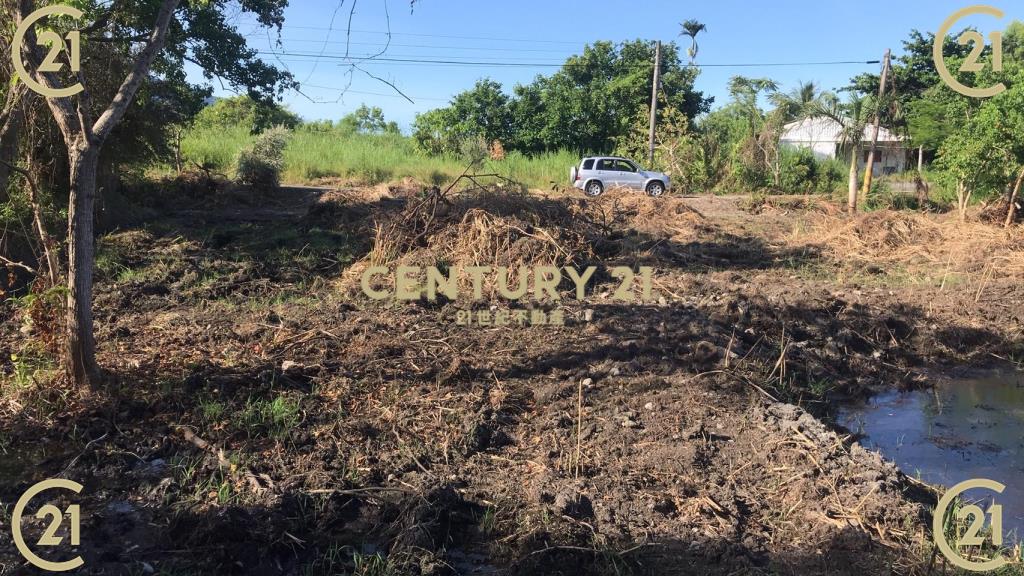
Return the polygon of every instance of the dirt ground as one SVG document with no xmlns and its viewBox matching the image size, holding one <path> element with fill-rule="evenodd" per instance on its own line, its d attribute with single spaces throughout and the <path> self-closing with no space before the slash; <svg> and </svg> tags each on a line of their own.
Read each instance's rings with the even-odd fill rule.
<svg viewBox="0 0 1024 576">
<path fill-rule="evenodd" d="M 50 382 L 46 296 L 6 304 L 0 326 L 4 385 L 0 406 L 0 523 L 9 522 L 13 500 L 38 479 L 60 476 L 83 483 L 81 546 L 50 557 L 83 556 L 85 574 L 435 575 L 459 574 L 927 574 L 932 556 L 928 527 L 935 494 L 856 442 L 856 434 L 832 423 L 837 405 L 880 389 L 927 386 L 934 371 L 1023 361 L 1024 235 L 975 222 L 960 226 L 951 215 L 879 212 L 848 218 L 827 202 L 800 197 L 754 201 L 740 197 L 647 198 L 612 191 L 597 200 L 491 190 L 446 195 L 407 183 L 386 187 L 327 190 L 285 189 L 271 196 L 188 200 L 140 225 L 106 234 L 99 243 L 95 307 L 100 360 L 112 384 L 87 394 Z M 534 302 L 525 307 L 564 310 L 565 326 L 457 327 L 457 311 L 523 307 L 506 301 L 376 302 L 358 291 L 358 271 L 378 263 L 597 265 L 601 281 L 584 301 Z M 655 299 L 642 305 L 613 302 L 611 266 L 653 266 Z M 33 573 L 6 539 L 0 539 L 0 575 Z"/>
</svg>

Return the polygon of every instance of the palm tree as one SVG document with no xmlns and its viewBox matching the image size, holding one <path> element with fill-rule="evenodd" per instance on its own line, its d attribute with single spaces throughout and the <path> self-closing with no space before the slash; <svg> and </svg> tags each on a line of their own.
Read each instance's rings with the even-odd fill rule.
<svg viewBox="0 0 1024 576">
<path fill-rule="evenodd" d="M 806 106 L 803 117 L 808 119 L 817 118 L 826 118 L 836 123 L 840 128 L 840 149 L 849 149 L 850 165 L 848 188 L 848 210 L 851 215 L 856 212 L 859 188 L 859 158 L 865 136 L 865 131 L 871 120 L 873 107 L 871 98 L 852 95 L 846 103 L 842 102 L 833 93 L 826 93 Z"/>
<path fill-rule="evenodd" d="M 801 118 L 806 110 L 822 96 L 814 82 L 800 82 L 796 87 L 786 93 L 776 92 L 769 96 L 770 102 L 782 112 L 785 122 L 789 122 Z"/>
<path fill-rule="evenodd" d="M 699 33 L 707 31 L 707 26 L 696 20 L 690 19 L 680 24 L 683 30 L 679 36 L 689 36 L 691 39 L 691 46 L 688 51 L 691 65 L 694 64 L 699 51 L 699 47 L 696 38 Z"/>
</svg>

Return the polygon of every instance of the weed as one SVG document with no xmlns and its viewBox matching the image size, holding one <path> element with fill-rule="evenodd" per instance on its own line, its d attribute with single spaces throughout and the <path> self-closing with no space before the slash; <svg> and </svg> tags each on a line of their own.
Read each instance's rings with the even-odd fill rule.
<svg viewBox="0 0 1024 576">
<path fill-rule="evenodd" d="M 323 554 L 302 570 L 301 575 L 308 576 L 395 576 L 403 573 L 394 561 L 379 553 L 369 555 L 353 551 L 351 547 L 334 544 L 327 549 Z"/>
<path fill-rule="evenodd" d="M 13 373 L 10 381 L 16 390 L 29 388 L 37 384 L 42 377 L 55 369 L 55 363 L 52 357 L 43 349 L 41 345 L 33 341 L 27 341 L 20 351 L 10 354 L 11 364 L 13 368 Z M 0 392 L 4 392 L 3 387 L 0 385 Z"/>
<path fill-rule="evenodd" d="M 489 506 L 484 512 L 479 521 L 479 529 L 485 534 L 493 534 L 497 529 L 497 516 L 495 508 Z"/>
<path fill-rule="evenodd" d="M 297 402 L 282 395 L 270 400 L 249 398 L 236 417 L 236 426 L 250 437 L 257 437 L 265 435 L 277 439 L 282 439 L 285 435 L 300 422 L 300 410 Z"/>
<path fill-rule="evenodd" d="M 212 399 L 204 399 L 199 402 L 200 413 L 201 412 L 203 420 L 208 424 L 214 423 L 220 420 L 225 411 L 225 407 L 223 403 Z"/>
</svg>

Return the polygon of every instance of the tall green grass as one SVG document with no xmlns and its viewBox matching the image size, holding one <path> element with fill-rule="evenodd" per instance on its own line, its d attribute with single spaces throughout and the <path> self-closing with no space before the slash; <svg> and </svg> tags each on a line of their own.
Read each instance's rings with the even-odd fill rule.
<svg viewBox="0 0 1024 576">
<path fill-rule="evenodd" d="M 429 156 L 417 150 L 411 138 L 399 135 L 347 135 L 329 131 L 321 132 L 299 129 L 292 133 L 285 155 L 285 166 L 282 181 L 293 184 L 308 184 L 322 178 L 339 178 L 366 184 L 375 184 L 410 177 L 425 183 L 440 185 L 451 181 L 465 170 L 466 161 L 456 156 Z M 477 173 L 495 173 L 534 188 L 548 189 L 553 183 L 566 184 L 570 168 L 578 163 L 579 157 L 572 152 L 561 151 L 528 156 L 513 152 L 500 161 L 487 160 Z M 238 152 L 252 141 L 252 137 L 245 128 L 193 130 L 182 139 L 182 153 L 187 159 L 229 174 L 233 173 Z"/>
</svg>

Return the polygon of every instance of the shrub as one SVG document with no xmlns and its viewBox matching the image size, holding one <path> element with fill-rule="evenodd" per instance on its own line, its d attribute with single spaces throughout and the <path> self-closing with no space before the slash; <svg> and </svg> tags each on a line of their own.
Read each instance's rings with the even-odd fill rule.
<svg viewBox="0 0 1024 576">
<path fill-rule="evenodd" d="M 865 210 L 869 211 L 880 210 L 898 210 L 913 209 L 917 208 L 917 203 L 916 199 L 908 196 L 892 188 L 888 182 L 876 179 L 872 183 L 872 185 L 865 200 Z"/>
<path fill-rule="evenodd" d="M 840 159 L 834 158 L 830 158 L 822 160 L 817 160 L 817 167 L 815 181 L 815 190 L 817 193 L 830 195 L 839 190 L 845 191 L 847 182 L 849 168 L 846 162 Z"/>
<path fill-rule="evenodd" d="M 780 187 L 782 191 L 793 193 L 807 193 L 814 191 L 817 174 L 817 163 L 811 151 L 806 149 L 781 148 L 780 153 Z"/>
<path fill-rule="evenodd" d="M 282 127 L 274 127 L 257 136 L 252 145 L 241 150 L 237 159 L 237 178 L 240 183 L 250 185 L 255 189 L 260 189 L 264 190 L 277 188 L 280 183 L 280 174 L 284 167 L 284 153 L 290 132 Z"/>
<path fill-rule="evenodd" d="M 194 124 L 195 129 L 232 129 L 240 126 L 253 133 L 275 126 L 284 126 L 292 129 L 301 123 L 301 119 L 297 115 L 285 108 L 272 103 L 264 103 L 256 101 L 247 96 L 243 95 L 234 97 L 219 99 L 201 110 L 196 117 Z"/>
</svg>

